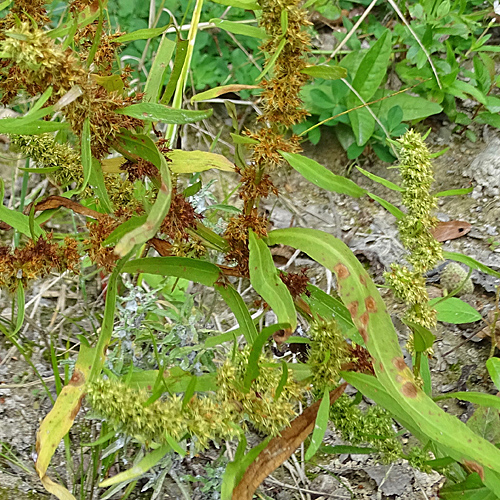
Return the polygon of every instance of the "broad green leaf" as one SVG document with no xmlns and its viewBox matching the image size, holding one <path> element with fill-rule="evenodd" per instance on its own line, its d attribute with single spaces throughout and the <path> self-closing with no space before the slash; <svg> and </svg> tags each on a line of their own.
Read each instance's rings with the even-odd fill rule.
<svg viewBox="0 0 500 500">
<path fill-rule="evenodd" d="M 389 189 L 399 192 L 405 192 L 404 188 L 403 188 L 388 180 L 371 173 L 365 170 L 358 166 L 355 167 L 364 175 L 370 179 L 380 184 L 381 184 Z"/>
<path fill-rule="evenodd" d="M 376 378 L 369 377 L 370 382 L 375 380 L 383 389 L 387 396 L 383 406 L 395 414 L 397 419 L 426 444 L 429 439 L 446 449 L 447 454 L 461 462 L 473 462 L 483 469 L 485 485 L 492 488 L 500 487 L 500 450 L 468 429 L 458 418 L 446 413 L 423 392 L 415 382 L 412 372 L 405 362 L 391 318 L 375 285 L 361 264 L 345 244 L 333 236 L 324 232 L 312 229 L 291 228 L 271 231 L 268 236 L 269 245 L 282 244 L 299 249 L 336 274 L 338 285 L 338 293 L 351 313 L 352 319 L 364 340 L 366 346 L 372 357 Z M 342 372 L 342 376 L 351 384 L 363 374 Z M 373 391 L 371 396 L 376 400 L 380 397 Z"/>
<path fill-rule="evenodd" d="M 486 99 L 486 108 L 492 113 L 499 113 L 500 111 L 500 99 L 499 97 L 491 96 L 487 96 Z"/>
<path fill-rule="evenodd" d="M 297 316 L 292 297 L 289 290 L 279 277 L 278 272 L 275 266 L 270 250 L 264 241 L 260 239 L 250 230 L 249 233 L 249 267 L 250 281 L 255 290 L 269 305 L 278 317 L 279 323 L 286 323 L 290 325 L 292 332 L 297 327 Z"/>
<path fill-rule="evenodd" d="M 486 363 L 486 366 L 488 370 L 488 372 L 493 382 L 499 391 L 500 389 L 500 359 L 498 358 L 493 357 L 489 359 L 488 359 Z"/>
<path fill-rule="evenodd" d="M 311 438 L 311 441 L 305 455 L 305 460 L 308 461 L 313 457 L 319 448 L 323 440 L 326 431 L 329 418 L 330 398 L 328 389 L 326 388 L 323 395 L 318 411 L 314 428 Z"/>
<path fill-rule="evenodd" d="M 381 101 L 377 111 L 377 104 L 372 105 L 372 109 L 377 112 L 377 116 L 386 116 L 390 110 L 395 106 L 399 106 L 403 112 L 403 116 L 402 121 L 406 121 L 420 120 L 432 115 L 438 114 L 443 110 L 442 106 L 423 97 L 413 96 L 406 93 L 401 93 Z"/>
<path fill-rule="evenodd" d="M 72 426 L 80 408 L 83 397 L 86 391 L 86 385 L 88 381 L 90 370 L 97 353 L 95 348 L 89 348 L 81 343 L 79 355 L 77 359 L 72 377 L 68 384 L 64 387 L 59 395 L 53 408 L 43 420 L 37 433 L 37 442 L 36 447 L 38 456 L 35 467 L 40 478 L 44 477 L 52 457 L 59 443 Z"/>
<path fill-rule="evenodd" d="M 496 128 L 500 128 L 500 116 L 498 113 L 482 112 L 480 113 L 479 113 L 477 117 L 477 121 L 480 123 L 485 123 L 492 126 Z"/>
<path fill-rule="evenodd" d="M 455 484 L 450 484 L 446 483 L 444 487 L 440 489 L 439 497 L 444 500 L 498 500 L 499 497 L 492 491 L 485 486 L 478 474 L 474 472 L 467 477 L 465 481 Z"/>
<path fill-rule="evenodd" d="M 217 27 L 223 30 L 234 34 L 247 36 L 259 39 L 264 39 L 268 37 L 264 29 L 236 22 L 228 21 L 217 18 L 214 18 L 209 21 Z"/>
<path fill-rule="evenodd" d="M 213 4 L 214 3 L 240 8 L 247 10 L 261 10 L 260 5 L 252 0 L 212 0 Z"/>
<path fill-rule="evenodd" d="M 367 193 L 367 195 L 371 198 L 376 201 L 390 213 L 399 220 L 400 219 L 404 216 L 404 211 L 403 213 L 400 209 L 389 202 L 378 196 L 372 193 Z"/>
<path fill-rule="evenodd" d="M 132 153 L 150 161 L 157 167 L 160 173 L 161 183 L 156 200 L 148 215 L 146 222 L 141 226 L 134 229 L 125 235 L 118 243 L 115 248 L 115 252 L 122 257 L 129 253 L 135 245 L 142 244 L 155 236 L 169 210 L 170 206 L 172 190 L 170 172 L 164 156 L 158 150 L 156 145 L 148 136 L 137 134 L 123 133 L 118 136 L 118 138 L 126 149 Z M 119 149 L 118 144 L 115 144 L 115 149 Z M 150 106 L 153 104 L 146 104 Z"/>
<path fill-rule="evenodd" d="M 169 68 L 169 64 L 176 46 L 176 43 L 163 35 L 145 84 L 143 101 L 155 103 L 159 101 L 165 75 Z"/>
<path fill-rule="evenodd" d="M 131 260 L 124 265 L 122 272 L 125 272 L 134 274 L 139 273 L 158 274 L 164 276 L 174 276 L 200 283 L 206 286 L 213 286 L 220 276 L 220 271 L 217 266 L 208 262 L 185 257 L 170 257 L 150 257 Z"/>
<path fill-rule="evenodd" d="M 479 262 L 472 258 L 467 256 L 460 253 L 445 251 L 443 254 L 444 258 L 465 264 L 471 268 L 471 269 L 475 269 L 498 278 L 500 278 L 500 272 L 495 271 L 489 267 Z"/>
<path fill-rule="evenodd" d="M 471 188 L 456 189 L 441 191 L 433 195 L 436 197 L 454 196 L 467 194 L 473 191 L 473 187 L 469 187 Z"/>
<path fill-rule="evenodd" d="M 387 68 L 391 54 L 392 43 L 390 30 L 386 30 L 366 53 L 360 63 L 352 82 L 353 87 L 365 101 L 370 100 L 378 89 L 387 74 Z M 348 107 L 353 107 L 362 103 L 351 93 L 348 98 Z"/>
<path fill-rule="evenodd" d="M 469 98 L 468 96 L 470 96 L 477 100 L 480 103 L 484 105 L 486 104 L 486 96 L 478 89 L 471 84 L 460 80 L 456 79 L 453 84 L 446 88 L 447 92 L 455 96 L 465 100 Z"/>
<path fill-rule="evenodd" d="M 194 151 L 174 150 L 168 153 L 168 156 L 171 161 L 168 166 L 172 172 L 179 174 L 201 172 L 214 168 L 220 170 L 230 172 L 234 172 L 234 164 L 228 160 L 225 156 L 214 153 L 202 151 Z"/>
<path fill-rule="evenodd" d="M 482 318 L 481 314 L 468 304 L 457 297 L 451 297 L 441 301 L 440 298 L 430 300 L 429 303 L 437 312 L 437 320 L 443 322 L 455 324 L 469 323 L 481 320 Z"/>
<path fill-rule="evenodd" d="M 0 221 L 4 222 L 23 234 L 31 238 L 32 234 L 30 226 L 29 217 L 18 211 L 9 209 L 0 202 Z M 33 221 L 34 235 L 38 239 L 44 232 L 40 225 L 35 221 Z M 3 200 L 4 196 L 4 181 L 0 177 L 0 200 Z"/>
<path fill-rule="evenodd" d="M 172 450 L 171 445 L 163 445 L 145 456 L 140 462 L 129 469 L 107 479 L 99 484 L 99 487 L 103 488 L 124 482 L 130 481 L 138 478 L 143 475 L 160 461 L 166 454 Z"/>
<path fill-rule="evenodd" d="M 258 378 L 260 371 L 259 361 L 264 344 L 268 341 L 269 337 L 277 331 L 286 328 L 289 324 L 278 324 L 280 323 L 263 328 L 262 330 L 252 344 L 243 383 L 244 391 L 249 392 L 252 382 Z"/>
<path fill-rule="evenodd" d="M 114 39 L 113 42 L 120 43 L 125 43 L 131 41 L 147 39 L 154 38 L 162 34 L 170 25 L 164 25 L 166 26 L 155 28 L 149 28 L 137 30 L 126 34 L 121 36 Z"/>
<path fill-rule="evenodd" d="M 347 77 L 347 70 L 340 66 L 318 65 L 308 66 L 301 70 L 301 73 L 307 74 L 313 78 L 319 78 L 327 80 L 335 80 Z"/>
<path fill-rule="evenodd" d="M 241 90 L 258 89 L 261 87 L 257 85 L 245 85 L 233 84 L 231 85 L 227 85 L 216 87 L 200 93 L 194 95 L 191 99 L 191 103 L 205 100 L 217 98 L 221 95 L 231 92 L 237 92 Z"/>
<path fill-rule="evenodd" d="M 196 122 L 211 116 L 213 112 L 213 108 L 204 111 L 180 109 L 170 108 L 161 104 L 149 102 L 142 102 L 144 103 L 135 104 L 115 110 L 116 113 L 125 115 L 146 121 L 155 122 L 161 122 L 169 124 L 184 124 Z"/>
<path fill-rule="evenodd" d="M 360 155 L 364 149 L 363 147 L 368 141 L 375 131 L 375 119 L 366 108 L 360 108 L 349 112 L 348 116 L 350 121 L 356 144 L 359 148 L 354 149 L 354 153 L 348 159 L 353 159 Z M 349 104 L 348 108 L 354 108 L 362 103 L 357 99 L 357 103 Z M 353 145 L 351 145 L 351 150 L 353 150 Z"/>
<path fill-rule="evenodd" d="M 354 197 L 361 197 L 367 192 L 348 178 L 334 174 L 314 160 L 298 154 L 279 151 L 285 160 L 298 172 L 311 182 L 319 187 L 330 191 L 348 195 Z"/>
<path fill-rule="evenodd" d="M 500 417 L 499 410 L 497 409 L 480 406 L 474 412 L 467 422 L 467 426 L 477 434 L 495 445 L 500 443 Z"/>
</svg>

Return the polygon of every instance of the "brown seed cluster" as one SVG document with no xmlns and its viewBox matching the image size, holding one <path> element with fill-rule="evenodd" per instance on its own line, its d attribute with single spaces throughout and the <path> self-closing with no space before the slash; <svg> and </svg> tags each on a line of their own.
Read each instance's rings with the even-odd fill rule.
<svg viewBox="0 0 500 500">
<path fill-rule="evenodd" d="M 280 277 L 283 282 L 289 290 L 293 298 L 299 297 L 305 292 L 307 296 L 311 294 L 307 291 L 307 286 L 310 282 L 308 277 L 306 273 L 307 269 L 305 268 L 298 273 L 288 273 L 280 272 Z"/>
<path fill-rule="evenodd" d="M 195 211 L 193 206 L 185 198 L 182 193 L 177 193 L 176 187 L 174 188 L 172 194 L 170 209 L 160 228 L 160 232 L 164 233 L 174 242 L 178 243 L 189 239 L 189 235 L 186 230 L 189 228 L 196 228 L 197 221 L 202 219 L 204 217 Z"/>
<path fill-rule="evenodd" d="M 45 240 L 41 235 L 37 241 L 31 240 L 23 247 L 19 247 L 11 250 L 10 246 L 0 246 L 0 287 L 4 287 L 13 293 L 20 284 L 25 288 L 30 281 L 45 277 L 53 270 L 62 272 L 68 269 L 77 273 L 80 256 L 78 252 L 76 240 L 67 237 L 61 245 L 52 241 L 52 233 L 48 233 Z"/>
<path fill-rule="evenodd" d="M 97 264 L 100 268 L 104 268 L 109 273 L 112 271 L 119 257 L 114 252 L 114 247 L 105 247 L 102 245 L 105 240 L 120 223 L 119 221 L 109 216 L 102 216 L 99 221 L 88 220 L 87 224 L 89 234 L 88 238 L 83 242 L 86 248 L 86 252 L 93 263 Z"/>
</svg>

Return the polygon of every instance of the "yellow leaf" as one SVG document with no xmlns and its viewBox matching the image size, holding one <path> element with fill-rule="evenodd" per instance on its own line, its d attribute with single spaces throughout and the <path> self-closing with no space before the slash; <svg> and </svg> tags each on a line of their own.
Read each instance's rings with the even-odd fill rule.
<svg viewBox="0 0 500 500">
<path fill-rule="evenodd" d="M 119 156 L 115 158 L 106 159 L 102 160 L 101 159 L 102 169 L 104 173 L 122 173 L 121 166 L 127 161 L 123 156 Z"/>
<path fill-rule="evenodd" d="M 173 161 L 168 163 L 170 170 L 175 173 L 189 173 L 200 172 L 214 168 L 224 171 L 233 172 L 234 170 L 234 165 L 226 158 L 222 155 L 214 153 L 199 151 L 192 151 L 174 150 L 166 154 L 166 156 Z"/>
</svg>

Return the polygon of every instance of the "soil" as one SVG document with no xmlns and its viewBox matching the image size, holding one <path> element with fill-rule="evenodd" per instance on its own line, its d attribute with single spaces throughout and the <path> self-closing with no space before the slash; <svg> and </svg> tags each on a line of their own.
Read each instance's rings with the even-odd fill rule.
<svg viewBox="0 0 500 500">
<path fill-rule="evenodd" d="M 92 342 L 97 324 L 93 319 L 103 308 L 102 288 L 99 279 L 85 282 L 69 275 L 60 279 L 54 275 L 32 287 L 26 298 L 28 319 L 17 338 L 30 355 L 31 367 L 5 337 L 0 340 L 0 499 L 48 498 L 34 470 L 35 438 L 37 427 L 52 405 L 33 370 L 34 365 L 55 398 L 55 392 L 49 350 L 49 338 L 53 339 L 56 349 L 67 354 L 68 360 L 75 359 L 81 332 L 70 319 L 79 317 Z M 401 262 L 406 252 L 399 242 L 395 219 L 380 206 L 367 197 L 355 199 L 321 190 L 290 170 L 275 173 L 275 181 L 280 190 L 280 198 L 266 200 L 262 206 L 269 214 L 274 228 L 296 226 L 316 228 L 328 232 L 345 241 L 369 270 L 375 281 L 381 285 L 383 272 L 393 262 Z M 433 152 L 449 146 L 449 150 L 434 161 L 436 176 L 434 191 L 474 187 L 472 195 L 440 198 L 437 214 L 440 221 L 461 220 L 473 225 L 468 235 L 443 243 L 444 250 L 463 253 L 500 271 L 500 199 L 487 191 L 480 172 L 490 172 L 482 163 L 490 158 L 485 152 L 495 140 L 495 132 L 487 128 L 479 132 L 481 138 L 476 144 L 451 132 L 451 125 L 440 121 L 427 140 Z M 300 458 L 281 468 L 264 483 L 263 491 L 276 500 L 308 498 L 434 499 L 444 480 L 438 473 L 428 475 L 412 469 L 404 461 L 388 466 L 377 463 L 367 455 L 322 456 L 300 481 Z M 435 333 L 434 356 L 430 362 L 435 395 L 465 389 L 496 393 L 484 365 L 490 353 L 490 338 L 466 340 L 486 326 L 483 321 L 459 326 L 439 323 Z M 337 174 L 348 174 L 355 183 L 399 206 L 398 194 L 372 182 L 351 165 L 329 129 L 325 129 L 319 145 L 304 144 L 304 153 Z M 185 499 L 177 484 L 184 474 L 203 475 L 216 459 L 220 451 L 211 451 L 175 464 L 165 480 L 161 498 Z M 495 290 L 500 281 L 475 270 L 471 276 L 475 284 L 474 293 L 464 298 L 485 317 L 494 308 Z M 308 267 L 311 281 L 326 290 L 334 287 L 332 276 L 303 255 L 298 255 L 292 266 L 297 269 Z M 369 155 L 361 167 L 398 184 L 399 172 Z M 64 445 L 60 444 L 52 463 L 51 474 L 70 484 L 73 477 L 67 472 Z M 385 289 L 381 293 L 387 302 L 404 347 L 407 332 L 400 320 L 403 308 Z M 85 407 L 70 434 L 78 442 L 92 437 L 93 429 L 85 419 Z M 471 405 L 462 406 L 452 399 L 442 404 L 443 408 L 466 421 L 474 411 Z M 204 180 L 217 179 L 214 190 L 229 190 L 235 180 L 230 175 L 208 172 Z M 1 316 L 10 319 L 12 298 L 2 290 L 0 297 Z M 193 483 L 190 488 L 193 499 L 218 498 L 202 492 L 201 483 Z M 212 122 L 214 131 L 228 122 L 221 107 Z M 332 428 L 325 439 L 328 444 L 342 443 Z M 202 136 L 191 138 L 191 147 L 202 148 Z M 11 164 L 2 172 L 3 179 L 13 178 Z M 439 285 L 428 280 L 432 293 L 440 293 Z M 75 468 L 81 462 L 80 457 L 74 454 Z M 227 154 L 229 149 L 222 144 L 221 152 Z M 151 498 L 150 490 L 141 498 Z M 56 229 L 66 221 L 54 223 Z M 226 317 L 222 314 L 222 324 L 226 326 Z M 18 177 L 16 191 L 21 187 Z M 89 458 L 84 454 L 83 465 Z M 500 165 L 496 174 L 500 177 Z"/>
</svg>

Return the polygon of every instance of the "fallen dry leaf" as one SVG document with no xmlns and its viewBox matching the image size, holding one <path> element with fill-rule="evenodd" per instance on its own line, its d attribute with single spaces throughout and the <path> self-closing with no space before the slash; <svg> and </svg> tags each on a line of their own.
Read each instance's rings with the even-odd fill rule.
<svg viewBox="0 0 500 500">
<path fill-rule="evenodd" d="M 89 217 L 96 219 L 99 219 L 105 216 L 105 214 L 100 213 L 89 208 L 85 207 L 79 203 L 63 197 L 53 195 L 55 196 L 50 196 L 41 202 L 36 205 L 35 210 L 38 211 L 43 211 L 51 209 L 56 209 L 62 207 L 68 208 L 74 212 Z M 27 213 L 29 213 L 30 207 L 27 207 Z"/>
<path fill-rule="evenodd" d="M 471 229 L 471 224 L 465 221 L 461 221 L 455 220 L 456 221 L 439 222 L 437 226 L 431 231 L 434 237 L 437 241 L 442 242 L 458 238 L 463 236 L 467 234 Z"/>
<path fill-rule="evenodd" d="M 317 401 L 291 422 L 291 425 L 270 441 L 266 448 L 261 452 L 245 472 L 240 482 L 234 490 L 232 496 L 232 500 L 251 500 L 255 491 L 264 479 L 287 460 L 312 431 L 314 427 L 319 406 L 321 401 Z M 330 404 L 333 404 L 343 393 L 348 383 L 344 383 L 330 393 Z"/>
</svg>

